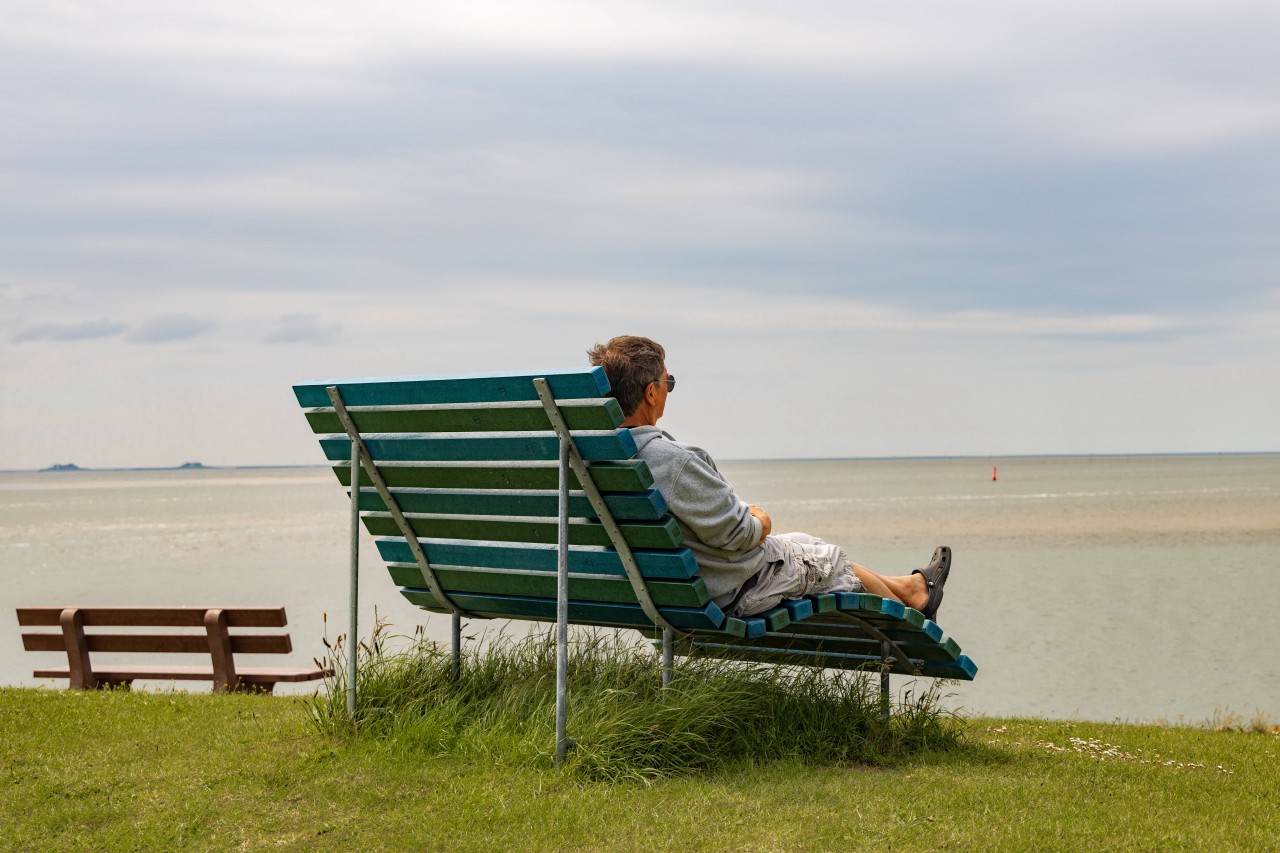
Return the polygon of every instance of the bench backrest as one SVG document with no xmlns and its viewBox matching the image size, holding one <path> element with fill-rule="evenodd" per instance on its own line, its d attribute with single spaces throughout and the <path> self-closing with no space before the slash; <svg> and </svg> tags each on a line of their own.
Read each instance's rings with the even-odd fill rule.
<svg viewBox="0 0 1280 853">
<path fill-rule="evenodd" d="M 607 395 L 609 386 L 602 367 L 581 369 L 311 382 L 294 386 L 295 394 L 340 483 L 352 486 L 351 442 L 327 389 L 335 388 L 447 598 L 470 616 L 554 619 L 556 591 L 559 441 L 536 390 L 534 378 L 545 378 L 594 481 L 632 552 L 652 598 L 664 618 L 682 629 L 717 629 L 726 619 L 711 601 L 691 551 L 681 544 L 683 536 L 643 460 L 635 458 L 636 447 L 617 401 Z M 638 627 L 652 624 L 640 607 L 621 560 L 576 478 L 572 478 L 569 527 L 570 619 L 576 623 Z M 448 610 L 431 592 L 410 544 L 364 469 L 358 478 L 360 515 L 406 599 L 428 609 Z"/>
<path fill-rule="evenodd" d="M 18 622 L 21 627 L 54 627 L 60 630 L 25 632 L 21 636 L 26 651 L 67 651 L 67 630 L 79 631 L 85 652 L 132 653 L 210 653 L 207 620 L 208 608 L 169 607 L 17 607 Z M 244 607 L 219 609 L 227 628 L 280 628 L 288 624 L 284 607 Z M 231 653 L 254 654 L 286 654 L 293 651 L 289 634 L 228 634 Z M 124 628 L 128 627 L 173 628 L 201 629 L 184 633 L 145 633 L 89 632 L 85 628 Z M 74 620 L 64 621 L 63 613 L 74 613 Z"/>
</svg>

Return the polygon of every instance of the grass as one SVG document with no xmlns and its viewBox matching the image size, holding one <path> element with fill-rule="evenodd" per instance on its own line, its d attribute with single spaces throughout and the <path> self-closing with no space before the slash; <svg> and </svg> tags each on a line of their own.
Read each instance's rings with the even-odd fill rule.
<svg viewBox="0 0 1280 853">
<path fill-rule="evenodd" d="M 571 697 L 571 736 L 579 741 L 565 763 L 569 775 L 596 780 L 650 779 L 684 775 L 750 762 L 793 760 L 809 763 L 890 764 L 924 751 L 953 749 L 959 741 L 957 721 L 938 709 L 936 690 L 903 698 L 887 723 L 882 720 L 878 681 L 859 673 L 835 673 L 811 668 L 741 665 L 713 659 L 678 659 L 671 688 L 661 690 L 653 650 L 612 632 L 575 631 L 568 660 L 568 690 Z M 354 736 L 426 756 L 449 755 L 526 767 L 543 767 L 552 761 L 556 664 L 554 642 L 547 634 L 489 644 L 483 653 L 465 656 L 458 678 L 452 675 L 448 651 L 420 637 L 406 648 L 388 652 L 382 627 L 360 649 L 358 701 L 354 725 L 347 712 L 342 647 L 333 648 L 328 665 L 337 675 L 309 706 L 321 731 L 333 736 Z"/>
<path fill-rule="evenodd" d="M 359 727 L 353 732 L 326 696 L 304 699 L 171 693 L 0 689 L 0 848 L 22 850 L 121 849 L 299 849 L 628 850 L 639 847 L 697 850 L 972 849 L 1274 849 L 1280 830 L 1280 737 L 1241 725 L 1229 730 L 1018 720 L 961 720 L 935 714 L 924 697 L 908 704 L 920 720 L 842 734 L 818 720 L 778 718 L 792 713 L 842 718 L 867 698 L 823 681 L 745 671 L 755 685 L 795 695 L 769 698 L 763 718 L 711 710 L 714 725 L 697 721 L 700 700 L 665 719 L 644 678 L 629 683 L 627 652 L 602 646 L 579 649 L 571 728 L 584 744 L 562 771 L 550 769 L 551 712 L 538 704 L 546 652 L 533 643 L 476 663 L 457 697 L 443 695 L 433 654 L 416 655 L 430 688 L 408 680 L 406 660 L 369 649 Z M 637 745 L 673 731 L 723 745 L 726 755 L 690 766 L 662 744 Z M 678 674 L 687 694 L 741 675 L 694 664 Z M 620 679 L 589 702 L 592 659 L 603 677 Z M 818 754 L 814 739 L 847 753 Z M 773 746 L 753 748 L 758 731 Z M 443 712 L 427 707 L 442 697 Z"/>
</svg>

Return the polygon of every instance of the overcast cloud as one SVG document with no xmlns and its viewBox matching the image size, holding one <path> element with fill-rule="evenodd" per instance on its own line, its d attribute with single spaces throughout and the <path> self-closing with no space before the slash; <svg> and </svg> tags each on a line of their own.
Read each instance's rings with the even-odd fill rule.
<svg viewBox="0 0 1280 853">
<path fill-rule="evenodd" d="M 663 425 L 723 456 L 763 457 L 1277 450 L 1275 375 L 1280 352 L 1280 8 L 1270 3 L 488 3 L 219 3 L 0 3 L 0 430 L 0 469 L 73 461 L 86 466 L 319 462 L 288 386 L 309 378 L 574 366 L 593 342 L 624 332 L 663 341 L 680 384 Z M 70 417 L 92 401 L 94 418 Z"/>
</svg>

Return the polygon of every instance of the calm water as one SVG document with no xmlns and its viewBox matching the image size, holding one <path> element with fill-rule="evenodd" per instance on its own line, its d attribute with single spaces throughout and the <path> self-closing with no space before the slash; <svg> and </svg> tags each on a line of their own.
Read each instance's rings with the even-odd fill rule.
<svg viewBox="0 0 1280 853">
<path fill-rule="evenodd" d="M 956 559 L 939 621 L 981 667 L 975 683 L 954 685 L 950 704 L 975 712 L 1064 718 L 1203 721 L 1217 712 L 1280 718 L 1280 645 L 1273 640 L 1280 561 L 1280 456 L 1149 458 L 740 462 L 722 465 L 742 496 L 769 509 L 778 530 L 802 529 L 843 545 L 854 560 L 886 573 L 907 572 L 927 559 L 935 544 L 951 544 Z M 13 608 L 26 603 L 286 605 L 298 664 L 323 651 L 322 637 L 343 631 L 347 605 L 347 508 L 343 492 L 328 470 L 0 474 L 0 684 L 34 685 L 33 666 L 53 664 L 54 655 L 23 652 Z M 361 593 L 363 626 L 371 626 L 374 609 L 404 633 L 423 622 L 431 636 L 447 639 L 448 619 L 415 609 L 400 599 L 366 538 Z M 473 635 L 496 626 L 477 620 L 466 631 Z M 992 464 L 999 464 L 999 482 L 991 482 Z"/>
</svg>

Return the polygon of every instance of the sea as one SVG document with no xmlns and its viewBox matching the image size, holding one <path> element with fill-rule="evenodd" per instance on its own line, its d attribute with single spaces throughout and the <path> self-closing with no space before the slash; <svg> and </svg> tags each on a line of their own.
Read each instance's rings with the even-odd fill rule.
<svg viewBox="0 0 1280 853">
<path fill-rule="evenodd" d="M 1254 719 L 1280 720 L 1280 650 L 1275 583 L 1280 582 L 1280 455 L 1229 455 L 736 461 L 720 465 L 741 497 L 770 511 L 776 531 L 802 530 L 843 546 L 851 559 L 884 574 L 904 574 L 926 563 L 938 543 L 952 546 L 953 566 L 938 622 L 980 668 L 975 681 L 945 683 L 945 705 L 967 714 L 1194 725 Z M 328 468 L 0 473 L 0 685 L 59 687 L 32 677 L 33 667 L 59 664 L 59 653 L 23 651 L 14 608 L 31 605 L 284 605 L 295 651 L 280 663 L 306 664 L 349 626 L 349 510 L 344 491 Z M 450 620 L 413 607 L 398 594 L 367 534 L 361 544 L 357 632 L 366 637 L 378 621 L 389 634 L 407 637 L 420 627 L 433 639 L 447 640 Z M 467 619 L 463 633 L 471 644 L 548 628 L 545 624 Z M 919 689 L 909 678 L 894 677 L 894 690 Z M 277 692 L 310 692 L 314 685 L 281 685 Z"/>
</svg>

